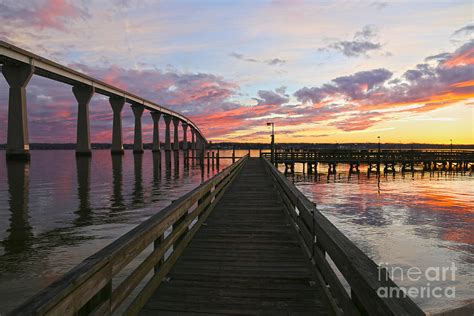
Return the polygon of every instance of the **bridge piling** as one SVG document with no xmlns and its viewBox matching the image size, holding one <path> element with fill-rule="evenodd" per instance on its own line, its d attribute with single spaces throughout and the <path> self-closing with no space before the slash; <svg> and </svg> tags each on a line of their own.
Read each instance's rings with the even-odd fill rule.
<svg viewBox="0 0 474 316">
<path fill-rule="evenodd" d="M 191 128 L 191 148 L 193 151 L 194 152 L 195 151 L 196 147 L 195 134 L 195 129 L 193 128 Z M 193 152 L 193 156 L 194 156 L 194 154 Z"/>
<path fill-rule="evenodd" d="M 164 113 L 163 118 L 165 122 L 165 151 L 169 151 L 171 150 L 170 129 L 171 116 L 165 114 Z"/>
<path fill-rule="evenodd" d="M 174 131 L 174 137 L 173 150 L 179 150 L 179 137 L 178 130 L 180 119 L 176 117 L 173 117 Z"/>
<path fill-rule="evenodd" d="M 9 86 L 8 124 L 6 155 L 6 159 L 19 160 L 29 160 L 30 156 L 29 149 L 28 123 L 26 93 L 26 87 L 33 75 L 34 67 L 30 65 L 21 63 L 22 64 L 4 64 L 2 68 L 2 72 Z"/>
<path fill-rule="evenodd" d="M 144 152 L 143 150 L 142 133 L 142 129 L 141 118 L 145 107 L 139 104 L 132 104 L 131 108 L 134 114 L 135 121 L 134 136 L 134 141 L 133 152 L 137 154 L 140 154 Z"/>
<path fill-rule="evenodd" d="M 77 131 L 76 154 L 78 156 L 90 156 L 91 154 L 90 129 L 89 112 L 89 104 L 92 97 L 94 93 L 94 87 L 82 85 L 72 86 L 73 93 L 78 103 L 77 122 Z"/>
<path fill-rule="evenodd" d="M 188 123 L 187 125 L 187 123 L 183 121 L 182 123 L 183 135 L 183 143 L 182 148 L 185 153 L 188 149 L 187 134 Z"/>
<path fill-rule="evenodd" d="M 159 122 L 161 116 L 161 112 L 157 111 L 151 111 L 150 114 L 153 120 L 153 139 L 152 152 L 158 152 L 160 151 Z"/>
<path fill-rule="evenodd" d="M 109 98 L 109 102 L 112 108 L 113 112 L 113 120 L 112 135 L 112 139 L 111 154 L 124 154 L 123 144 L 122 131 L 122 115 L 121 115 L 123 107 L 125 103 L 125 98 L 121 97 L 114 96 Z"/>
</svg>

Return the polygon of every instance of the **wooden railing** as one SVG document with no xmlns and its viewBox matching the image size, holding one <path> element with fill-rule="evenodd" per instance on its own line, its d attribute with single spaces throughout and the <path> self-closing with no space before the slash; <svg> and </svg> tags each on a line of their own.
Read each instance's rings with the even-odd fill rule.
<svg viewBox="0 0 474 316">
<path fill-rule="evenodd" d="M 121 307 L 125 314 L 133 315 L 137 314 L 163 280 L 196 232 L 209 215 L 229 185 L 247 160 L 245 156 L 215 176 L 181 197 L 170 205 L 106 247 L 89 257 L 62 277 L 9 314 L 14 315 L 64 315 L 78 314 L 109 315 Z M 112 287 L 113 278 L 121 272 L 128 272 L 125 268 L 142 254 L 144 250 L 153 245 L 153 250 L 126 275 L 117 286 Z M 132 292 L 140 288 L 139 294 L 130 299 Z M 124 308 L 121 304 L 127 299 L 132 302 Z M 146 276 L 153 273 L 148 282 L 144 281 Z"/>
<path fill-rule="evenodd" d="M 317 210 L 315 205 L 310 201 L 273 166 L 268 160 L 264 159 L 268 173 L 273 178 L 275 185 L 279 192 L 294 227 L 299 235 L 301 243 L 312 263 L 317 273 L 328 288 L 339 309 L 346 315 L 424 315 L 423 311 L 408 297 L 390 298 L 380 297 L 376 291 L 380 288 L 398 288 L 396 284 L 388 278 L 382 277 L 385 273 L 379 273 L 379 268 L 373 261 L 358 248 L 323 215 Z M 350 291 L 346 290 L 338 276 L 337 269 L 350 286 Z M 327 255 L 331 258 L 337 270 L 328 262 Z"/>
</svg>

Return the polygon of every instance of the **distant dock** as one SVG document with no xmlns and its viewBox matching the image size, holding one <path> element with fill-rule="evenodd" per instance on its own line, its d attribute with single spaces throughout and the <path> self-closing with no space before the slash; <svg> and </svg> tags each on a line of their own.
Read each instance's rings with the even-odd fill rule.
<svg viewBox="0 0 474 316">
<path fill-rule="evenodd" d="M 273 161 L 274 165 L 284 164 L 286 173 L 294 173 L 295 169 L 295 164 L 299 163 L 303 165 L 303 172 L 310 174 L 317 174 L 319 163 L 325 163 L 328 167 L 328 174 L 332 174 L 336 173 L 338 164 L 349 164 L 349 173 L 358 173 L 360 170 L 360 165 L 365 163 L 368 167 L 367 172 L 382 172 L 387 173 L 396 171 L 396 165 L 400 166 L 400 172 L 414 172 L 416 166 L 421 166 L 423 171 L 433 172 L 436 171 L 474 171 L 474 151 L 464 151 L 459 150 L 453 151 L 392 150 L 328 150 L 308 151 L 291 151 L 275 152 L 272 158 L 272 153 L 268 152 L 262 153 L 262 156 Z"/>
</svg>

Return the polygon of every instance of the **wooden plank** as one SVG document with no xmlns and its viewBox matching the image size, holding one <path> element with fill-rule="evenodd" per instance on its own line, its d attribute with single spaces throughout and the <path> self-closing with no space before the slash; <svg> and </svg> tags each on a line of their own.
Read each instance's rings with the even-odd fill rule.
<svg viewBox="0 0 474 316">
<path fill-rule="evenodd" d="M 333 313 L 325 292 L 318 287 L 311 271 L 311 265 L 300 249 L 298 241 L 287 221 L 282 202 L 265 171 L 263 163 L 258 159 L 250 159 L 216 206 L 214 210 L 173 267 L 143 309 L 144 313 L 168 311 L 171 316 L 184 312 L 219 313 L 262 313 L 279 315 L 326 313 Z"/>
</svg>

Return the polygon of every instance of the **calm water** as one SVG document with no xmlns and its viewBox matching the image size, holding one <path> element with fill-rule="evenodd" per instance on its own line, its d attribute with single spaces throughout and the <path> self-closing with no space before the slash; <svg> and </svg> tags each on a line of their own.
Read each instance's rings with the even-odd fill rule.
<svg viewBox="0 0 474 316">
<path fill-rule="evenodd" d="M 348 177 L 348 166 L 338 165 L 338 170 L 342 173 L 328 178 L 326 173 L 316 180 L 314 176 L 305 176 L 298 174 L 290 177 L 307 197 L 317 204 L 318 209 L 324 214 L 361 249 L 378 264 L 382 263 L 386 268 L 400 267 L 406 272 L 409 267 L 419 267 L 423 274 L 419 281 L 409 280 L 406 274 L 396 270 L 394 280 L 399 286 L 420 288 L 425 287 L 440 287 L 444 290 L 448 287 L 455 287 L 455 298 L 437 298 L 418 295 L 414 300 L 426 312 L 435 312 L 459 306 L 474 301 L 474 177 L 468 173 L 455 175 L 442 173 L 430 175 L 429 173 L 399 174 L 377 177 L 373 173 L 370 178 L 364 173 Z M 431 267 L 448 267 L 454 262 L 457 269 L 454 280 L 447 274 L 446 280 L 431 281 L 422 276 Z M 429 272 L 429 278 L 435 277 L 434 272 Z M 363 166 L 361 170 L 367 169 Z"/>
<path fill-rule="evenodd" d="M 32 151 L 31 163 L 6 163 L 4 151 L 0 151 L 0 314 L 7 312 L 55 280 L 84 259 L 120 236 L 217 172 L 205 169 L 204 176 L 196 165 L 186 169 L 181 155 L 177 169 L 174 157 L 157 156 L 148 151 L 143 155 L 134 155 L 129 151 L 122 157 L 112 158 L 108 150 L 94 151 L 92 158 L 76 159 L 74 151 Z M 435 311 L 466 302 L 473 297 L 474 229 L 473 198 L 473 177 L 469 175 L 423 175 L 416 173 L 413 179 L 411 174 L 368 178 L 363 172 L 360 177 L 341 175 L 327 179 L 323 174 L 320 181 L 297 174 L 294 178 L 298 186 L 307 196 L 318 204 L 318 208 L 340 229 L 377 263 L 386 261 L 390 265 L 405 267 L 416 266 L 425 269 L 430 266 L 447 266 L 454 261 L 457 267 L 456 280 L 442 283 L 443 286 L 456 285 L 456 298 L 451 300 L 427 298 L 414 299 L 426 311 Z M 400 286 L 412 286 L 410 282 L 394 278 Z M 230 164 L 230 160 L 223 160 L 220 165 L 221 169 Z M 231 156 L 230 152 L 221 151 L 221 156 Z M 247 151 L 240 151 L 237 156 L 243 155 Z M 252 155 L 257 156 L 259 151 L 253 151 Z M 422 280 L 417 285 L 427 283 Z"/>
<path fill-rule="evenodd" d="M 112 156 L 108 150 L 98 150 L 93 152 L 92 158 L 80 158 L 76 160 L 75 152 L 70 150 L 59 151 L 32 151 L 30 163 L 6 162 L 4 151 L 0 151 L 0 314 L 4 314 L 55 280 L 84 259 L 131 229 L 189 190 L 217 172 L 217 168 L 208 172 L 206 167 L 203 178 L 199 167 L 190 165 L 189 170 L 184 168 L 181 152 L 177 169 L 173 153 L 167 161 L 164 152 L 159 156 L 147 151 L 142 155 L 134 155 L 129 151 L 122 157 Z M 223 160 L 220 165 L 221 169 L 230 164 L 231 160 Z"/>
</svg>

